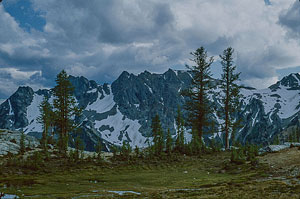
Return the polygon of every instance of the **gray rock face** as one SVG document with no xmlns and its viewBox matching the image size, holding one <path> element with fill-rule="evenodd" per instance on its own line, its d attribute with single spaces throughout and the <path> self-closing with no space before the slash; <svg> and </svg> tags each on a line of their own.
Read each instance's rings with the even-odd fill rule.
<svg viewBox="0 0 300 199">
<path fill-rule="evenodd" d="M 33 99 L 33 96 L 34 92 L 32 88 L 28 87 L 19 87 L 17 91 L 8 99 L 3 103 L 0 106 L 0 128 L 8 129 L 12 129 L 12 130 L 24 127 L 28 125 L 28 121 L 26 113 L 26 109 L 31 103 Z"/>
<path fill-rule="evenodd" d="M 179 95 L 179 91 L 187 88 L 191 81 L 191 77 L 186 71 L 174 71 L 170 69 L 163 74 L 152 74 L 146 71 L 136 76 L 127 72 L 123 72 L 117 80 L 112 83 L 112 91 L 114 95 L 114 100 L 119 107 L 120 111 L 130 119 L 136 119 L 140 121 L 142 126 L 140 130 L 143 135 L 150 136 L 151 132 L 150 125 L 151 127 L 151 119 L 157 114 L 159 115 L 161 120 L 163 129 L 167 129 L 170 128 L 171 132 L 175 132 L 174 123 L 177 112 L 177 107 L 184 105 L 185 99 Z"/>
<path fill-rule="evenodd" d="M 0 129 L 0 156 L 5 155 L 9 152 L 14 154 L 18 154 L 20 148 L 21 132 L 16 131 L 12 131 Z M 24 142 L 26 147 L 34 148 L 38 147 L 40 143 L 39 142 L 37 139 L 31 136 L 27 135 L 25 135 L 25 137 Z"/>
<path fill-rule="evenodd" d="M 154 74 L 146 71 L 138 75 L 131 74 L 127 72 L 123 72 L 111 85 L 106 84 L 100 85 L 95 82 L 82 77 L 75 77 L 71 76 L 69 78 L 75 89 L 74 94 L 78 103 L 84 109 L 82 118 L 77 118 L 81 125 L 82 133 L 73 135 L 73 137 L 80 136 L 86 143 L 85 150 L 94 150 L 96 144 L 99 138 L 107 151 L 110 145 L 121 145 L 123 141 L 128 141 L 133 147 L 136 145 L 140 147 L 147 146 L 149 141 L 151 142 L 151 120 L 157 113 L 161 120 L 163 129 L 170 129 L 172 134 L 175 135 L 175 120 L 177 108 L 185 103 L 186 99 L 178 93 L 190 86 L 191 76 L 187 71 L 175 71 L 171 69 L 162 74 Z M 258 90 L 248 87 L 242 87 L 241 111 L 233 113 L 235 120 L 241 120 L 241 127 L 235 133 L 235 139 L 243 143 L 251 143 L 269 145 L 277 134 L 281 132 L 290 125 L 299 125 L 300 74 L 292 74 L 266 89 Z M 0 128 L 23 130 L 31 135 L 36 135 L 41 134 L 42 129 L 36 120 L 39 114 L 38 106 L 44 96 L 48 96 L 52 99 L 50 90 L 39 90 L 35 92 L 29 87 L 20 87 L 10 98 L 0 105 Z M 223 138 L 220 126 L 224 118 L 222 114 L 211 115 L 211 120 L 215 121 L 215 135 L 218 140 L 222 141 Z M 215 110 L 219 112 L 223 109 L 219 95 L 211 95 L 211 105 Z M 186 133 L 187 140 L 192 136 L 188 133 Z M 205 135 L 206 142 L 208 139 L 209 135 Z M 215 92 L 219 93 L 221 91 L 217 88 Z M 220 82 L 216 80 L 216 85 Z M 186 114 L 183 109 L 184 117 Z"/>
</svg>

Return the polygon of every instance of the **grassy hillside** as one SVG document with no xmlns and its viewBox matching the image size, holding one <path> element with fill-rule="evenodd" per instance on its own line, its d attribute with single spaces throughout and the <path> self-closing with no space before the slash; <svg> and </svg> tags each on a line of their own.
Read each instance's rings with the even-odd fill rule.
<svg viewBox="0 0 300 199">
<path fill-rule="evenodd" d="M 297 198 L 300 193 L 300 185 L 298 168 L 300 168 L 300 153 L 297 148 L 292 148 L 278 153 L 268 154 L 259 158 L 259 164 L 254 166 L 249 163 L 239 165 L 230 163 L 230 152 L 224 152 L 214 153 L 196 157 L 178 156 L 168 160 L 152 161 L 121 161 L 94 163 L 87 160 L 75 163 L 65 163 L 63 159 L 55 158 L 50 159 L 47 164 L 34 170 L 30 168 L 25 169 L 21 169 L 17 167 L 1 167 L 0 178 L 0 191 L 10 194 L 32 198 Z"/>
</svg>

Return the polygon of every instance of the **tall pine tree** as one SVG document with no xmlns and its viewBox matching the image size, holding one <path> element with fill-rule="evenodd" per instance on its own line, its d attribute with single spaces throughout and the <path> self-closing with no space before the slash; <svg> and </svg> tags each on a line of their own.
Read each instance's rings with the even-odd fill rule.
<svg viewBox="0 0 300 199">
<path fill-rule="evenodd" d="M 196 128 L 192 128 L 192 138 L 190 143 L 191 149 L 192 149 L 191 154 L 200 154 L 201 150 L 203 151 L 202 148 L 203 150 L 203 145 L 202 140 L 200 140 L 199 136 L 196 130 L 194 129 Z"/>
<path fill-rule="evenodd" d="M 51 105 L 48 100 L 48 98 L 44 96 L 44 98 L 40 105 L 39 106 L 40 114 L 37 119 L 39 123 L 41 123 L 43 127 L 43 131 L 42 135 L 41 144 L 43 149 L 46 150 L 47 143 L 48 137 L 49 129 L 54 118 L 53 117 L 53 110 Z"/>
<path fill-rule="evenodd" d="M 20 141 L 20 145 L 19 154 L 23 155 L 25 152 L 25 135 L 23 129 L 21 132 Z"/>
<path fill-rule="evenodd" d="M 180 152 L 183 152 L 184 150 L 184 122 L 181 111 L 180 106 L 178 106 L 176 119 L 177 133 L 177 138 L 175 144 L 175 149 Z"/>
<path fill-rule="evenodd" d="M 168 155 L 170 155 L 172 150 L 172 143 L 173 141 L 171 135 L 170 130 L 168 127 L 166 142 L 166 151 Z"/>
<path fill-rule="evenodd" d="M 56 129 L 59 134 L 59 141 L 58 146 L 60 151 L 64 153 L 66 152 L 68 145 L 69 133 L 75 130 L 77 126 L 74 121 L 76 116 L 80 116 L 81 110 L 76 105 L 74 96 L 73 95 L 74 88 L 73 87 L 68 79 L 67 73 L 63 70 L 57 75 L 56 82 L 57 85 L 54 87 L 53 92 L 55 98 L 53 102 L 55 117 L 55 123 Z"/>
<path fill-rule="evenodd" d="M 239 95 L 240 89 L 240 88 L 236 83 L 239 79 L 239 77 L 240 73 L 235 73 L 236 67 L 233 63 L 233 56 L 234 50 L 230 47 L 223 51 L 223 55 L 220 55 L 223 73 L 221 77 L 221 87 L 223 95 L 222 96 L 222 102 L 224 107 L 224 111 L 225 119 L 223 126 L 223 129 L 225 133 L 225 148 L 228 149 L 229 147 L 229 132 L 232 132 L 234 125 L 233 117 L 233 113 L 237 110 L 239 102 L 240 94 Z"/>
<path fill-rule="evenodd" d="M 213 87 L 213 81 L 211 76 L 210 67 L 214 60 L 213 57 L 208 57 L 207 52 L 204 47 L 200 47 L 195 52 L 190 53 L 193 57 L 191 60 L 197 65 L 193 66 L 187 66 L 193 78 L 190 87 L 182 93 L 184 95 L 188 97 L 188 99 L 185 105 L 185 109 L 188 111 L 189 115 L 188 121 L 188 125 L 194 127 L 198 134 L 200 141 L 204 131 L 204 127 L 208 127 L 208 114 L 211 113 L 210 103 L 208 97 L 209 93 Z"/>
<path fill-rule="evenodd" d="M 164 145 L 164 141 L 163 132 L 160 121 L 158 114 L 156 114 L 156 115 L 152 120 L 151 129 L 152 127 L 153 138 L 154 146 L 153 144 L 155 154 L 157 155 L 161 155 L 162 151 L 163 153 Z"/>
</svg>

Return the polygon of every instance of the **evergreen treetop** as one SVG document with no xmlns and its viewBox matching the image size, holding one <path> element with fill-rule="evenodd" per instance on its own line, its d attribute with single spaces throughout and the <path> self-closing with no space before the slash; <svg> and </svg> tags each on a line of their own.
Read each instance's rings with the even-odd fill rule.
<svg viewBox="0 0 300 199">
<path fill-rule="evenodd" d="M 156 155 L 160 155 L 163 151 L 164 147 L 164 141 L 163 132 L 160 121 L 158 114 L 156 114 L 154 118 L 153 117 L 151 127 L 152 129 L 154 146 L 154 151 Z"/>
<path fill-rule="evenodd" d="M 166 142 L 166 150 L 167 154 L 171 155 L 170 154 L 172 150 L 172 146 L 173 142 L 171 135 L 170 130 L 168 127 Z"/>
<path fill-rule="evenodd" d="M 59 148 L 62 152 L 67 150 L 68 143 L 68 134 L 73 131 L 78 127 L 75 122 L 75 117 L 81 115 L 81 110 L 77 107 L 75 99 L 73 95 L 74 88 L 69 80 L 66 72 L 63 69 L 57 76 L 56 80 L 56 85 L 53 90 L 54 99 L 53 103 L 55 116 L 55 125 L 60 137 L 59 142 Z"/>
<path fill-rule="evenodd" d="M 49 103 L 48 98 L 44 96 L 43 100 L 39 106 L 40 114 L 37 119 L 38 122 L 42 124 L 43 128 L 42 138 L 41 140 L 41 144 L 44 149 L 46 149 L 48 133 L 49 133 L 49 128 L 51 125 L 53 121 L 52 121 L 54 116 L 53 113 L 53 108 L 51 104 Z"/>
<path fill-rule="evenodd" d="M 185 109 L 189 112 L 189 117 L 187 121 L 189 126 L 194 126 L 196 131 L 198 132 L 199 138 L 203 138 L 202 137 L 204 131 L 204 127 L 208 125 L 208 114 L 212 112 L 210 105 L 209 98 L 209 94 L 211 90 L 214 86 L 212 76 L 210 70 L 211 65 L 214 61 L 213 57 L 208 57 L 207 52 L 204 47 L 200 47 L 195 51 L 190 54 L 194 57 L 190 60 L 197 64 L 193 66 L 186 66 L 191 74 L 192 76 L 192 81 L 190 87 L 182 93 L 184 95 L 188 97 L 188 99 L 185 105 Z"/>
<path fill-rule="evenodd" d="M 235 125 L 233 119 L 233 113 L 237 111 L 239 103 L 240 96 L 239 91 L 240 93 L 240 88 L 236 83 L 239 79 L 240 73 L 236 73 L 236 67 L 233 63 L 233 54 L 234 52 L 233 48 L 229 47 L 228 48 L 224 50 L 222 55 L 220 55 L 223 73 L 221 76 L 221 89 L 223 94 L 221 102 L 222 101 L 224 108 L 224 113 L 225 119 L 223 125 L 223 129 L 225 132 L 225 148 L 228 149 L 229 147 L 229 134 L 230 132 L 234 133 L 233 129 Z"/>
</svg>

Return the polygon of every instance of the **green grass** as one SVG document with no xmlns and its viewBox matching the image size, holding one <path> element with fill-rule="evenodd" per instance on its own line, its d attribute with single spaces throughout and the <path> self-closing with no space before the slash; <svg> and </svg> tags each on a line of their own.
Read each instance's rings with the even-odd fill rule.
<svg viewBox="0 0 300 199">
<path fill-rule="evenodd" d="M 39 171 L 23 171 L 13 168 L 11 174 L 2 174 L 0 177 L 0 186 L 6 184 L 8 188 L 2 189 L 5 193 L 28 196 L 36 198 L 71 198 L 77 196 L 88 196 L 84 198 L 227 198 L 255 198 L 256 195 L 266 198 L 276 198 L 277 194 L 273 190 L 280 190 L 280 194 L 286 194 L 293 199 L 293 194 L 297 194 L 297 188 L 288 186 L 276 181 L 264 182 L 255 181 L 259 178 L 263 178 L 268 170 L 263 166 L 253 169 L 250 164 L 240 165 L 233 165 L 229 164 L 230 153 L 225 152 L 202 156 L 201 158 L 189 157 L 180 157 L 181 160 L 175 161 L 139 162 L 130 164 L 122 162 L 111 164 L 105 164 L 98 166 L 91 163 L 84 163 L 72 166 L 64 166 L 53 160 L 49 162 L 46 169 Z M 126 194 L 122 196 L 107 191 L 133 191 L 141 193 L 141 195 L 131 194 Z"/>
</svg>

